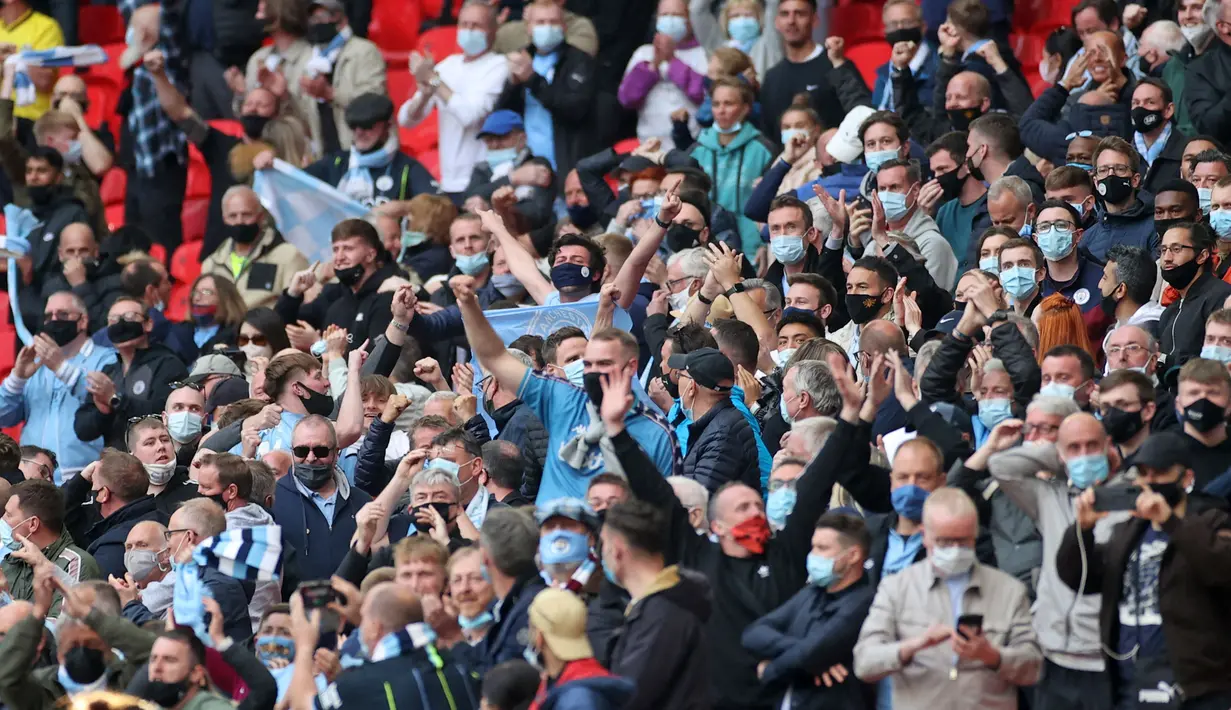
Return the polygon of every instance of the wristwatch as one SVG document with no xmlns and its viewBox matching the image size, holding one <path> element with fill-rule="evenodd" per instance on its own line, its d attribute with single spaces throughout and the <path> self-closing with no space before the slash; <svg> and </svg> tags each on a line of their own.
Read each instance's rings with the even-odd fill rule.
<svg viewBox="0 0 1231 710">
<path fill-rule="evenodd" d="M 714 300 L 706 298 L 702 292 L 698 291 L 697 295 L 697 299 L 703 304 L 708 305 L 712 305 Z"/>
<path fill-rule="evenodd" d="M 400 323 L 395 320 L 391 320 L 390 324 L 396 329 L 403 332 L 408 332 L 409 328 L 409 323 Z"/>
<path fill-rule="evenodd" d="M 660 227 L 665 230 L 669 229 L 672 223 L 668 222 L 663 222 L 657 214 L 655 217 L 655 223 Z"/>
<path fill-rule="evenodd" d="M 430 79 L 429 78 L 428 85 L 434 89 L 438 89 L 441 87 L 442 83 L 438 75 L 434 73 Z"/>
<path fill-rule="evenodd" d="M 118 407 L 121 401 L 121 396 L 117 393 L 113 394 L 109 401 L 109 406 L 114 410 Z"/>
<path fill-rule="evenodd" d="M 736 283 L 735 285 L 726 291 L 722 294 L 729 299 L 735 294 L 745 292 L 746 288 L 745 284 L 741 281 Z"/>
</svg>

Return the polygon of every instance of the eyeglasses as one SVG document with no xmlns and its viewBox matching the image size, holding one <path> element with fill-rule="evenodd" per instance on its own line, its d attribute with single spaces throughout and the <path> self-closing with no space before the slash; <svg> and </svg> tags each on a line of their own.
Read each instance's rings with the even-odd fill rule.
<svg viewBox="0 0 1231 710">
<path fill-rule="evenodd" d="M 237 337 L 237 345 L 240 347 L 246 346 L 250 343 L 256 346 L 261 347 L 266 346 L 268 342 L 267 338 L 263 335 L 258 334 L 250 337 L 242 334 Z"/>
<path fill-rule="evenodd" d="M 1123 164 L 1098 166 L 1094 171 L 1096 178 L 1105 178 L 1114 173 L 1117 177 L 1127 177 L 1132 174 L 1132 170 L 1130 166 Z"/>
<path fill-rule="evenodd" d="M 23 457 L 22 462 L 37 466 L 37 471 L 40 477 L 46 480 L 50 480 L 52 477 L 52 471 L 50 467 L 37 461 Z"/>
<path fill-rule="evenodd" d="M 1122 353 L 1127 356 L 1133 356 L 1147 349 L 1137 343 L 1128 343 L 1130 344 L 1112 346 L 1108 347 L 1105 352 L 1109 356 L 1118 355 Z"/>
<path fill-rule="evenodd" d="M 110 325 L 118 323 L 122 321 L 133 322 L 145 322 L 145 316 L 140 313 L 130 312 L 114 316 L 109 316 L 107 320 L 108 324 Z"/>
<path fill-rule="evenodd" d="M 329 457 L 334 450 L 328 446 L 296 446 L 291 448 L 293 455 L 299 459 L 306 459 L 310 452 L 318 459 L 324 459 Z"/>
<path fill-rule="evenodd" d="M 177 381 L 170 384 L 170 388 L 174 391 L 183 388 L 188 388 L 198 392 L 203 392 L 203 387 L 200 383 L 185 381 Z"/>
<path fill-rule="evenodd" d="M 198 295 L 206 297 L 210 297 L 215 296 L 217 292 L 213 289 L 209 288 L 197 288 L 192 295 L 196 296 Z"/>
<path fill-rule="evenodd" d="M 1195 250 L 1195 247 L 1190 245 L 1176 244 L 1169 245 L 1163 245 L 1160 249 L 1161 254 L 1165 255 L 1168 254 L 1179 256 L 1185 250 Z"/>
<path fill-rule="evenodd" d="M 152 420 L 155 419 L 161 421 L 161 414 L 148 414 L 139 416 L 131 417 L 127 420 L 129 426 L 148 420 Z"/>
<path fill-rule="evenodd" d="M 784 488 L 795 489 L 795 480 L 787 481 L 776 479 L 771 479 L 768 484 L 769 494 Z"/>
<path fill-rule="evenodd" d="M 1059 426 L 1046 424 L 1031 424 L 1027 423 L 1023 428 L 1023 433 L 1025 437 L 1029 437 L 1037 433 L 1042 436 L 1049 437 L 1057 435 L 1059 430 Z"/>
<path fill-rule="evenodd" d="M 1066 135 L 1065 138 L 1066 141 L 1070 141 L 1076 138 L 1081 137 L 1086 138 L 1095 136 L 1092 130 L 1083 130 L 1082 131 L 1072 132 Z"/>
<path fill-rule="evenodd" d="M 1060 231 L 1071 231 L 1076 227 L 1072 221 L 1062 219 L 1051 222 L 1040 222 L 1036 224 L 1036 232 L 1047 232 L 1054 228 Z"/>
<path fill-rule="evenodd" d="M 169 529 L 163 533 L 164 539 L 167 543 L 171 541 L 173 535 L 180 533 L 184 533 L 193 532 L 189 529 Z"/>
</svg>

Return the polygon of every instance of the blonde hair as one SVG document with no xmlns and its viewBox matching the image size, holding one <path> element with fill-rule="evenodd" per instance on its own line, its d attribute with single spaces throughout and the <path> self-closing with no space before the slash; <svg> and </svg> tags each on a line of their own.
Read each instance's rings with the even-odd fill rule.
<svg viewBox="0 0 1231 710">
<path fill-rule="evenodd" d="M 447 246 L 449 242 L 449 228 L 458 215 L 458 209 L 449 198 L 439 195 L 419 194 L 409 200 L 407 207 L 407 225 L 410 230 L 423 232 L 434 244 Z"/>
<path fill-rule="evenodd" d="M 720 75 L 731 77 L 740 75 L 753 67 L 752 61 L 747 54 L 734 47 L 720 47 L 711 52 L 711 59 L 716 60 Z"/>
<path fill-rule="evenodd" d="M 728 0 L 720 11 L 719 18 L 719 22 L 722 34 L 726 38 L 730 38 L 727 27 L 732 9 L 752 9 L 755 17 L 760 25 L 762 33 L 766 31 L 764 18 L 765 12 L 763 4 L 758 0 Z"/>
</svg>

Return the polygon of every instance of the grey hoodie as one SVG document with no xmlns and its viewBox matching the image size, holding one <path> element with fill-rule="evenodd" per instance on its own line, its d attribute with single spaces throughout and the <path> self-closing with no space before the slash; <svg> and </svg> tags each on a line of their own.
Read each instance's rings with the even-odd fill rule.
<svg viewBox="0 0 1231 710">
<path fill-rule="evenodd" d="M 248 607 L 250 619 L 254 633 L 258 630 L 262 615 L 269 607 L 282 602 L 280 582 L 275 581 L 256 582 L 253 595 Z M 227 529 L 231 530 L 275 524 L 273 518 L 264 508 L 254 503 L 250 503 L 245 506 L 226 513 Z"/>
<path fill-rule="evenodd" d="M 1043 542 L 1043 562 L 1037 586 L 1037 598 L 1033 610 L 1033 624 L 1045 657 L 1060 666 L 1075 670 L 1095 672 L 1105 670 L 1099 635 L 1100 589 L 1091 589 L 1080 597 L 1060 580 L 1056 571 L 1056 554 L 1066 530 L 1075 524 L 1074 501 L 1076 494 L 1069 486 L 1066 470 L 1053 444 L 1023 444 L 995 455 L 989 458 L 988 470 L 1007 496 L 1037 524 Z M 1114 513 L 1096 523 L 1094 531 L 1096 541 L 1101 544 L 1107 541 L 1114 526 L 1127 518 L 1128 513 Z M 1052 480 L 1045 480 L 1037 476 L 1040 471 L 1052 474 Z"/>
</svg>

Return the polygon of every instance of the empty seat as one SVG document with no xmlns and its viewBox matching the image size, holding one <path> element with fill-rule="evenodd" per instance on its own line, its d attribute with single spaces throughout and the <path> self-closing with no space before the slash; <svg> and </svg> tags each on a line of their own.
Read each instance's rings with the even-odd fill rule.
<svg viewBox="0 0 1231 710">
<path fill-rule="evenodd" d="M 875 86 L 877 69 L 891 58 L 892 49 L 888 43 L 881 40 L 865 42 L 846 49 L 846 58 L 855 64 L 864 80 L 870 88 Z"/>
</svg>

